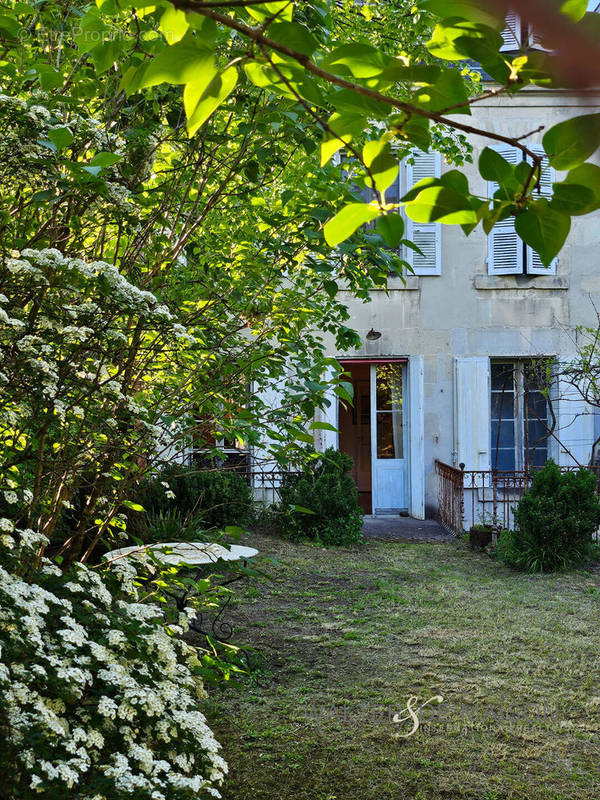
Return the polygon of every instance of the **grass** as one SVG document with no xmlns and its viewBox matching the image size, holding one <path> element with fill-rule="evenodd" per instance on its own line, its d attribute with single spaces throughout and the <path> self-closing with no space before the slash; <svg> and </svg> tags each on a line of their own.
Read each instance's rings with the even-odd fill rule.
<svg viewBox="0 0 600 800">
<path fill-rule="evenodd" d="M 254 646 L 262 656 L 262 667 L 238 687 L 211 696 L 207 713 L 231 768 L 223 800 L 498 800 L 575 800 L 600 797 L 600 574 L 593 571 L 567 575 L 530 576 L 517 574 L 456 542 L 424 543 L 372 542 L 361 548 L 327 550 L 253 536 L 255 546 L 278 561 L 265 567 L 269 577 L 242 589 L 234 608 L 237 642 Z M 420 704 L 436 695 L 445 699 L 423 709 L 420 729 L 410 738 L 411 719 L 394 723 L 391 719 L 414 695 Z"/>
</svg>

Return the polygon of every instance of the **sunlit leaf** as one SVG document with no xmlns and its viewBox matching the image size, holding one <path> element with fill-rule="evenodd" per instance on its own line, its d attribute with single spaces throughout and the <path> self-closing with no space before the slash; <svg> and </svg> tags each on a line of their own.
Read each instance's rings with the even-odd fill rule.
<svg viewBox="0 0 600 800">
<path fill-rule="evenodd" d="M 346 206 L 324 225 L 324 235 L 327 242 L 330 246 L 335 246 L 349 237 L 362 225 L 378 217 L 381 213 L 378 207 L 370 204 L 360 203 L 354 203 Z"/>
<path fill-rule="evenodd" d="M 188 116 L 187 129 L 191 138 L 210 116 L 227 98 L 236 86 L 238 78 L 238 72 L 236 66 L 230 66 L 215 76 L 208 86 L 201 93 L 191 84 L 188 92 L 188 84 L 183 94 L 188 93 L 187 106 L 194 109 Z"/>
<path fill-rule="evenodd" d="M 560 170 L 571 169 L 581 164 L 597 150 L 600 145 L 600 114 L 589 114 L 574 117 L 559 123 L 546 132 L 542 141 L 545 152 L 548 154 L 551 165 Z"/>
</svg>

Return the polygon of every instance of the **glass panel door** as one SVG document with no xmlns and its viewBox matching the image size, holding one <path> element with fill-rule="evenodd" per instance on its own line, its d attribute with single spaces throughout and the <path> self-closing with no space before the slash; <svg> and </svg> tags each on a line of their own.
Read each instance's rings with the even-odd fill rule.
<svg viewBox="0 0 600 800">
<path fill-rule="evenodd" d="M 407 478 L 406 437 L 404 397 L 405 369 L 403 363 L 391 363 L 371 365 L 371 392 L 373 480 L 373 506 L 375 512 L 396 512 L 408 508 L 407 495 Z"/>
</svg>

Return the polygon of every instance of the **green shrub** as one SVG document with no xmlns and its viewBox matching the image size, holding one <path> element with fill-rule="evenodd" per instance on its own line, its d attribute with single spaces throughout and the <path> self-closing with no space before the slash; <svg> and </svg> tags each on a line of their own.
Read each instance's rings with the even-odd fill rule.
<svg viewBox="0 0 600 800">
<path fill-rule="evenodd" d="M 596 477 L 590 470 L 582 469 L 575 472 L 562 472 L 553 461 L 549 460 L 542 470 L 535 475 L 531 488 L 521 499 L 515 511 L 515 531 L 503 531 L 499 538 L 497 552 L 499 557 L 509 565 L 527 572 L 546 572 L 575 567 L 590 557 L 592 550 L 592 537 L 600 522 L 600 502 L 596 494 Z"/>
<path fill-rule="evenodd" d="M 352 467 L 352 458 L 330 447 L 309 465 L 302 473 L 285 475 L 280 491 L 281 507 L 286 515 L 283 533 L 294 540 L 309 539 L 328 545 L 348 545 L 361 540 L 362 518 L 356 485 L 349 473 Z M 313 513 L 295 510 L 295 506 Z"/>
<path fill-rule="evenodd" d="M 175 512 L 181 517 L 184 527 L 193 519 L 197 519 L 204 528 L 215 527 L 223 528 L 228 525 L 245 525 L 252 519 L 253 503 L 251 490 L 243 476 L 232 471 L 222 470 L 207 470 L 181 465 L 170 465 L 156 476 L 144 483 L 140 490 L 139 501 L 147 513 L 150 522 L 160 514 L 167 515 Z"/>
</svg>

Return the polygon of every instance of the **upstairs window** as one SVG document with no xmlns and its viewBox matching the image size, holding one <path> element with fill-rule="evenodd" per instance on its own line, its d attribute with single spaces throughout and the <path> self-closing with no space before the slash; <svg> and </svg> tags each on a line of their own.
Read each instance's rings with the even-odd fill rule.
<svg viewBox="0 0 600 800">
<path fill-rule="evenodd" d="M 411 265 L 415 275 L 425 276 L 429 275 L 434 276 L 441 274 L 441 225 L 434 223 L 415 223 L 402 213 L 405 224 L 405 238 L 413 242 L 420 249 L 421 254 L 405 246 L 400 247 L 400 256 Z M 407 159 L 399 161 L 398 173 L 392 185 L 386 189 L 385 198 L 388 203 L 396 203 L 416 182 L 429 177 L 441 177 L 441 158 L 439 153 L 424 153 L 417 150 L 412 156 L 413 164 L 409 163 Z M 366 188 L 360 192 L 366 202 L 371 202 L 375 196 L 372 189 Z M 366 227 L 375 228 L 377 223 L 373 222 Z"/>
<path fill-rule="evenodd" d="M 488 237 L 488 271 L 490 275 L 508 275 L 513 274 L 546 275 L 555 274 L 558 258 L 554 259 L 548 268 L 543 265 L 537 252 L 523 242 L 515 231 L 515 218 L 511 216 L 495 224 Z M 542 172 L 539 184 L 539 196 L 551 197 L 554 172 L 546 158 L 542 163 Z M 509 163 L 516 164 L 524 160 L 522 152 L 517 148 L 506 145 L 494 145 L 493 148 Z M 488 196 L 492 199 L 499 187 L 497 183 L 488 182 Z M 529 148 L 537 154 L 544 154 L 543 148 L 539 145 L 534 145 Z"/>
<path fill-rule="evenodd" d="M 520 16 L 515 11 L 509 11 L 505 19 L 506 24 L 502 34 L 503 44 L 500 49 L 501 51 L 511 51 L 520 50 L 523 42 L 522 27 Z"/>
</svg>

